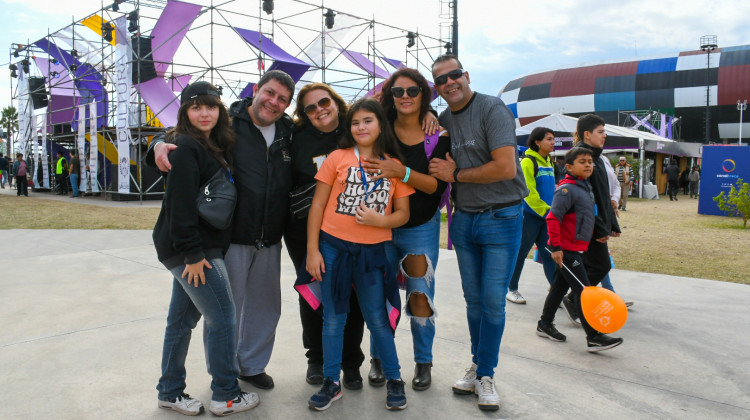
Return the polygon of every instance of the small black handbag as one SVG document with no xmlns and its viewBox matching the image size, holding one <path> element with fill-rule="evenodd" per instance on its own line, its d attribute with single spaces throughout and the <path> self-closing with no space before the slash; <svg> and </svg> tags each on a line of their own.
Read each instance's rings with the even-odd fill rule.
<svg viewBox="0 0 750 420">
<path fill-rule="evenodd" d="M 231 225 L 237 197 L 237 193 L 229 170 L 225 168 L 221 168 L 200 188 L 196 203 L 198 212 L 200 217 L 217 230 L 223 230 L 228 229 Z"/>
</svg>

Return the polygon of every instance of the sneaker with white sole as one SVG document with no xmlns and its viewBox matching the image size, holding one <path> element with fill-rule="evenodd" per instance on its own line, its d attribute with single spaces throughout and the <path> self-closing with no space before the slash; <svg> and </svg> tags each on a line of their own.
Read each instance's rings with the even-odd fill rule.
<svg viewBox="0 0 750 420">
<path fill-rule="evenodd" d="M 562 301 L 566 313 L 571 322 L 574 326 L 581 327 L 581 321 L 579 315 L 575 306 L 574 302 L 567 297 L 569 296 L 565 296 Z"/>
<path fill-rule="evenodd" d="M 454 384 L 452 388 L 454 393 L 459 394 L 466 395 L 474 393 L 475 387 L 477 365 L 474 363 L 472 363 L 471 367 L 465 371 L 467 372 L 462 379 L 457 380 Z"/>
<path fill-rule="evenodd" d="M 322 411 L 327 409 L 331 406 L 332 402 L 339 400 L 342 397 L 341 386 L 334 381 L 330 377 L 325 379 L 320 390 L 309 399 L 308 404 L 310 408 L 318 411 Z"/>
<path fill-rule="evenodd" d="M 490 411 L 495 411 L 499 409 L 500 401 L 495 388 L 495 383 L 492 377 L 485 376 L 475 380 L 475 392 L 478 398 L 478 406 L 481 410 Z"/>
<path fill-rule="evenodd" d="M 192 398 L 185 393 L 171 400 L 158 400 L 158 408 L 173 410 L 185 415 L 192 416 L 198 415 L 203 409 L 203 404 L 199 400 Z"/>
<path fill-rule="evenodd" d="M 520 304 L 526 304 L 526 299 L 521 295 L 519 291 L 515 290 L 516 291 L 509 291 L 506 296 L 506 300 L 507 300 L 513 303 Z"/>
<path fill-rule="evenodd" d="M 540 320 L 536 330 L 536 334 L 541 337 L 544 337 L 556 342 L 566 342 L 566 336 L 557 330 L 553 323 L 545 324 Z"/>
<path fill-rule="evenodd" d="M 607 350 L 618 346 L 623 343 L 623 339 L 619 338 L 611 337 L 605 334 L 601 333 L 597 333 L 596 335 L 587 338 L 587 348 L 588 352 L 597 352 Z"/>
<path fill-rule="evenodd" d="M 247 411 L 259 405 L 259 396 L 255 393 L 242 392 L 237 398 L 227 401 L 218 401 L 212 400 L 209 409 L 215 416 L 226 416 L 237 413 Z"/>
</svg>

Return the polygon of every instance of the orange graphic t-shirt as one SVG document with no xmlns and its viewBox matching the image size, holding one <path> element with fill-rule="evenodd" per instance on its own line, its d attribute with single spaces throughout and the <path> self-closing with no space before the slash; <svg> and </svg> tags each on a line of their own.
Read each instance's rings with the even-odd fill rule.
<svg viewBox="0 0 750 420">
<path fill-rule="evenodd" d="M 365 172 L 367 187 L 370 192 L 365 196 L 367 190 L 363 182 L 359 162 L 352 148 L 333 151 L 324 161 L 315 178 L 333 187 L 325 208 L 322 223 L 321 230 L 335 237 L 346 241 L 364 244 L 373 244 L 391 240 L 392 236 L 391 229 L 357 224 L 355 219 L 357 207 L 365 200 L 366 205 L 381 214 L 391 214 L 393 199 L 409 196 L 414 193 L 414 189 L 397 178 L 385 178 L 379 183 L 370 179 L 370 175 Z"/>
</svg>

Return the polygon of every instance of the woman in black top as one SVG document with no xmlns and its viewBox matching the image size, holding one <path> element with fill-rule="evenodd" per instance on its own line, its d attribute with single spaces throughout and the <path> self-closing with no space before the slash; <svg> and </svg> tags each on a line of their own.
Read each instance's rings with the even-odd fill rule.
<svg viewBox="0 0 750 420">
<path fill-rule="evenodd" d="M 393 247 L 392 258 L 399 263 L 400 272 L 406 281 L 407 304 L 405 310 L 410 319 L 416 366 L 412 386 L 416 390 L 426 390 L 431 384 L 432 348 L 435 334 L 434 271 L 438 261 L 440 226 L 440 205 L 447 183 L 428 175 L 429 161 L 433 156 L 443 158 L 450 150 L 450 142 L 447 134 L 428 136 L 423 129 L 423 121 L 431 119 L 430 106 L 432 91 L 426 79 L 415 69 L 404 68 L 397 71 L 383 84 L 381 102 L 394 129 L 401 153 L 405 159 L 404 165 L 390 158 L 380 161 L 371 161 L 364 166 L 379 173 L 374 179 L 390 177 L 400 178 L 416 190 L 410 197 L 410 219 L 404 226 L 393 230 Z M 382 374 L 376 348 L 371 345 L 372 367 L 369 377 L 371 383 L 378 381 Z"/>
<path fill-rule="evenodd" d="M 212 378 L 212 399 L 209 410 L 216 415 L 226 415 L 248 410 L 258 405 L 259 401 L 257 394 L 242 392 L 237 381 L 235 311 L 223 257 L 229 245 L 231 233 L 229 229 L 217 230 L 199 217 L 196 201 L 200 189 L 217 171 L 231 171 L 231 152 L 235 139 L 229 125 L 228 114 L 215 87 L 206 82 L 197 82 L 186 87 L 182 93 L 177 126 L 168 133 L 179 147 L 168 155 L 172 168 L 166 179 L 166 188 L 161 211 L 153 232 L 153 238 L 158 258 L 173 275 L 172 294 L 167 319 L 162 358 L 162 373 L 157 386 L 159 407 L 172 410 L 188 415 L 195 415 L 204 409 L 202 403 L 185 393 L 185 362 L 192 331 L 201 317 L 205 316 L 205 346 L 208 368 Z"/>
</svg>

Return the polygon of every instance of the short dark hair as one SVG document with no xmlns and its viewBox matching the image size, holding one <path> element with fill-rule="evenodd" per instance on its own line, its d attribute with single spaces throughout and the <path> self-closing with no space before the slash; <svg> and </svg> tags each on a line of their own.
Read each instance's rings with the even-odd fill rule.
<svg viewBox="0 0 750 420">
<path fill-rule="evenodd" d="M 539 152 L 539 145 L 535 142 L 543 140 L 545 136 L 549 133 L 555 135 L 552 129 L 545 127 L 537 127 L 532 130 L 528 138 L 527 146 L 534 151 Z"/>
<path fill-rule="evenodd" d="M 373 149 L 375 154 L 381 156 L 387 154 L 403 162 L 405 162 L 401 154 L 392 128 L 380 103 L 375 98 L 363 98 L 353 103 L 349 108 L 347 115 L 346 127 L 347 131 L 345 135 L 340 139 L 339 146 L 340 149 L 350 148 L 357 145 L 351 133 L 351 126 L 353 117 L 355 113 L 361 110 L 373 113 L 376 117 L 380 126 L 380 134 L 374 144 Z"/>
<path fill-rule="evenodd" d="M 392 74 L 383 84 L 381 97 L 380 101 L 388 119 L 391 123 L 396 120 L 397 114 L 395 107 L 395 101 L 391 89 L 397 79 L 404 77 L 413 80 L 421 90 L 422 96 L 419 115 L 420 123 L 429 110 L 432 99 L 432 91 L 426 79 L 418 70 L 410 68 L 401 68 Z"/>
<path fill-rule="evenodd" d="M 588 131 L 591 132 L 595 129 L 600 126 L 604 126 L 605 122 L 603 118 L 595 114 L 587 114 L 578 118 L 576 130 L 574 134 L 574 144 L 578 145 L 579 143 L 584 141 L 584 132 Z"/>
<path fill-rule="evenodd" d="M 304 111 L 304 97 L 309 93 L 315 90 L 322 90 L 328 93 L 331 98 L 336 104 L 338 108 L 338 113 L 339 123 L 344 123 L 348 109 L 348 106 L 342 97 L 332 88 L 328 84 L 320 83 L 311 83 L 302 87 L 298 93 L 294 114 L 293 115 L 295 124 L 299 126 L 303 126 L 311 123 L 309 118 Z"/>
<path fill-rule="evenodd" d="M 583 155 L 586 156 L 593 156 L 592 151 L 586 148 L 582 147 L 572 147 L 565 155 L 565 159 L 563 163 L 572 165 L 577 158 L 578 157 Z"/>
<path fill-rule="evenodd" d="M 257 84 L 258 89 L 271 80 L 276 80 L 289 90 L 290 94 L 290 101 L 295 90 L 295 83 L 289 74 L 280 70 L 270 70 L 263 75 L 260 79 Z"/>
<path fill-rule="evenodd" d="M 437 57 L 432 64 L 431 69 L 431 70 L 434 69 L 435 65 L 452 60 L 454 60 L 457 62 L 459 69 L 463 69 L 463 67 L 457 56 L 452 54 L 444 54 Z"/>
</svg>

